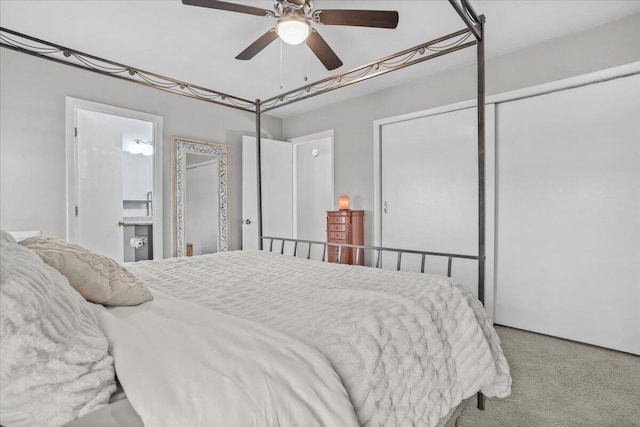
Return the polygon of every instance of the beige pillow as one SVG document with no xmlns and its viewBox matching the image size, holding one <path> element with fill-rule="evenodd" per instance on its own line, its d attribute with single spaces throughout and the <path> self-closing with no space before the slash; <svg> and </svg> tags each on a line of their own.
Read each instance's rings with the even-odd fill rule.
<svg viewBox="0 0 640 427">
<path fill-rule="evenodd" d="M 71 285 L 87 300 L 94 303 L 114 306 L 131 305 L 136 305 L 153 299 L 151 293 L 145 284 L 112 259 L 95 253 L 78 245 L 72 244 L 60 239 L 45 237 L 32 237 L 18 243 L 33 250 L 48 264 L 57 270 L 66 277 Z"/>
</svg>

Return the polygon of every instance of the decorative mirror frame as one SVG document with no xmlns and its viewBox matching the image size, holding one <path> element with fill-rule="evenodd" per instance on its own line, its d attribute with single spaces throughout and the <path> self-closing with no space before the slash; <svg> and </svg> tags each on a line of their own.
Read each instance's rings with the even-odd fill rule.
<svg viewBox="0 0 640 427">
<path fill-rule="evenodd" d="M 218 163 L 219 190 L 218 241 L 218 252 L 229 251 L 230 234 L 228 225 L 229 211 L 229 172 L 230 168 L 229 153 L 229 146 L 224 144 L 173 136 L 171 140 L 173 219 L 172 223 L 174 242 L 174 256 L 182 257 L 186 255 L 185 228 L 185 195 L 186 173 L 186 154 L 190 153 L 216 156 Z"/>
</svg>

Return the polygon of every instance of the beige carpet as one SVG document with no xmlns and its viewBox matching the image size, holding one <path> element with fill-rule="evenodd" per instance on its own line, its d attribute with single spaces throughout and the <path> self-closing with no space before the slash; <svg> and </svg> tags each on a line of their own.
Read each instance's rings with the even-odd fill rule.
<svg viewBox="0 0 640 427">
<path fill-rule="evenodd" d="M 512 371 L 513 383 L 511 396 L 505 399 L 488 399 L 485 411 L 479 411 L 475 404 L 469 404 L 458 419 L 456 427 L 498 427 L 502 426 L 517 427 L 625 427 L 640 426 L 640 357 L 587 345 L 505 327 L 496 327 Z"/>
</svg>

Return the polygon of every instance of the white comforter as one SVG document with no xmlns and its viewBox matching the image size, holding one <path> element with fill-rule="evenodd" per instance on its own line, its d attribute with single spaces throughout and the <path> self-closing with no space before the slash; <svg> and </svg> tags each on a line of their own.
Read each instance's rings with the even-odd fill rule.
<svg viewBox="0 0 640 427">
<path fill-rule="evenodd" d="M 138 307 L 94 308 L 100 324 L 109 340 L 117 374 L 131 404 L 147 427 L 277 426 L 281 427 L 316 426 L 357 426 L 357 421 L 347 395 L 337 375 L 328 362 L 318 351 L 294 338 L 268 327 L 218 312 L 154 291 L 154 300 Z"/>
<path fill-rule="evenodd" d="M 369 427 L 411 425 L 433 427 L 453 407 L 479 390 L 488 396 L 504 397 L 510 394 L 511 376 L 497 336 L 481 304 L 470 292 L 445 277 L 324 263 L 263 252 L 236 251 L 205 256 L 135 263 L 128 268 L 152 288 L 205 307 L 278 329 L 307 342 L 326 356 L 346 389 L 360 425 Z M 157 348 L 156 357 L 172 357 L 163 349 Z M 327 426 L 349 425 L 347 417 Z M 116 370 L 120 375 L 119 356 L 115 352 Z M 325 381 L 333 377 L 321 374 Z M 221 339 L 220 347 L 227 344 Z"/>
</svg>

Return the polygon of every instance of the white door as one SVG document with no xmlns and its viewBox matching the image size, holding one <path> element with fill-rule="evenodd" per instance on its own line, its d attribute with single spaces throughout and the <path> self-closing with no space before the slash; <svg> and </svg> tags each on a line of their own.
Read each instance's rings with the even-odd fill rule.
<svg viewBox="0 0 640 427">
<path fill-rule="evenodd" d="M 334 209 L 334 182 L 333 137 L 332 131 L 293 139 L 288 142 L 266 139 L 262 139 L 262 182 L 263 232 L 265 236 L 295 238 L 326 241 L 326 211 Z M 243 139 L 243 249 L 254 249 L 258 248 L 257 209 L 256 148 L 255 137 L 245 137 Z M 312 257 L 322 257 L 322 248 L 318 246 L 312 253 Z"/>
<path fill-rule="evenodd" d="M 305 140 L 297 139 L 290 140 L 293 144 L 294 166 L 293 170 L 294 178 L 293 186 L 294 202 L 294 236 L 300 239 L 322 241 L 326 241 L 326 212 L 334 209 L 334 174 L 333 151 L 333 138 L 329 136 Z"/>
<path fill-rule="evenodd" d="M 262 206 L 263 230 L 263 236 L 293 238 L 293 147 L 291 143 L 262 138 L 261 143 Z M 242 176 L 243 198 L 243 249 L 258 249 L 257 206 L 257 198 L 256 151 L 257 145 L 255 137 L 243 136 L 243 152 L 242 156 L 243 166 Z"/>
<path fill-rule="evenodd" d="M 478 179 L 477 156 L 477 111 L 475 107 L 384 124 L 381 133 L 381 246 L 471 255 L 478 255 Z M 452 277 L 477 294 L 478 261 L 453 259 Z M 447 258 L 427 257 L 425 271 L 447 275 Z M 421 256 L 403 255 L 403 268 L 420 272 Z M 396 269 L 396 254 L 383 255 L 383 268 Z M 487 108 L 487 140 L 492 139 L 493 107 Z M 487 243 L 487 267 L 493 264 L 492 245 Z M 493 285 L 492 268 L 488 268 L 485 285 L 490 289 Z M 487 292 L 487 302 L 491 305 L 492 292 Z M 490 193 L 492 180 L 488 179 L 488 188 Z"/>
<path fill-rule="evenodd" d="M 120 227 L 119 223 L 126 217 L 147 216 L 152 223 L 153 259 L 163 259 L 162 144 L 162 117 L 70 97 L 66 97 L 67 157 L 67 240 L 81 245 L 121 262 L 125 259 L 125 229 L 128 236 L 133 237 L 133 227 Z M 132 145 L 137 145 L 135 138 L 144 138 L 147 153 L 152 148 L 152 161 L 134 161 Z M 131 259 L 133 250 L 127 240 L 127 259 Z M 134 156 L 147 157 L 138 154 Z"/>
<path fill-rule="evenodd" d="M 75 219 L 77 228 L 76 243 L 93 251 L 109 257 L 119 262 L 123 262 L 123 231 L 119 223 L 122 219 L 123 206 L 122 197 L 122 133 L 119 127 L 100 117 L 103 114 L 85 110 L 77 110 L 77 121 L 76 156 L 77 160 L 77 191 Z"/>
<path fill-rule="evenodd" d="M 497 134 L 499 143 L 497 163 L 498 167 L 497 299 L 496 322 L 506 325 L 634 353 L 640 355 L 640 74 L 499 104 Z"/>
</svg>

